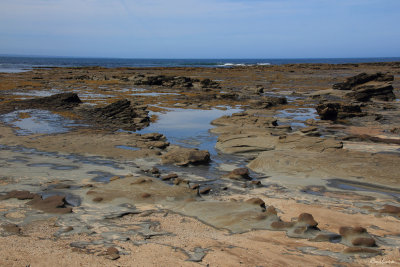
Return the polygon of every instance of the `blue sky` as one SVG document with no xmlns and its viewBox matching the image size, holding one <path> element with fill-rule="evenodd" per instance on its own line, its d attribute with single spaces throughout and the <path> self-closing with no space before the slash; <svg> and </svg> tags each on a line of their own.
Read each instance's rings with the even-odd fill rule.
<svg viewBox="0 0 400 267">
<path fill-rule="evenodd" d="M 92 57 L 153 58 L 300 58 L 343 57 L 389 57 L 400 56 L 400 0 L 164 0 L 0 0 L 0 54 L 38 55 Z"/>
</svg>

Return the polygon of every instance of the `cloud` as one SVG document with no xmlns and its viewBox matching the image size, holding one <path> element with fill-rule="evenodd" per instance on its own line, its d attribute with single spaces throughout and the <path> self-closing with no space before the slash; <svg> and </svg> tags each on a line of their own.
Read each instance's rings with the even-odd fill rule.
<svg viewBox="0 0 400 267">
<path fill-rule="evenodd" d="M 357 47 L 368 41 L 370 50 L 376 54 L 380 50 L 392 53 L 398 52 L 395 46 L 399 44 L 399 30 L 396 26 L 400 1 L 394 0 L 339 0 L 335 1 L 321 0 L 187 0 L 21 0 L 2 0 L 0 4 L 0 53 L 31 53 L 28 51 L 51 51 L 51 53 L 67 55 L 103 55 L 129 57 L 139 56 L 152 57 L 152 55 L 168 57 L 216 57 L 220 55 L 228 57 L 288 56 L 333 55 L 345 55 L 346 49 L 357 52 Z M 367 49 L 359 49 L 360 53 L 368 54 Z M 386 42 L 379 42 L 384 37 Z"/>
</svg>

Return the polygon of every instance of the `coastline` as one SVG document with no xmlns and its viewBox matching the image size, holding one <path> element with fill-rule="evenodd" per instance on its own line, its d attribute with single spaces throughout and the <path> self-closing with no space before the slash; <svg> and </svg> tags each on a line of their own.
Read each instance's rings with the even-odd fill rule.
<svg viewBox="0 0 400 267">
<path fill-rule="evenodd" d="M 92 67 L 37 69 L 21 73 L 0 73 L 1 87 L 0 117 L 17 111 L 10 124 L 3 119 L 0 129 L 2 152 L 1 196 L 13 190 L 25 190 L 32 194 L 65 196 L 52 213 L 38 205 L 28 204 L 31 200 L 12 197 L 0 201 L 2 233 L 2 254 L 0 265 L 51 265 L 63 258 L 65 265 L 117 265 L 121 266 L 202 265 L 220 266 L 245 265 L 331 265 L 338 264 L 354 266 L 392 262 L 399 264 L 398 236 L 400 177 L 396 171 L 400 160 L 399 114 L 400 62 L 346 64 L 297 64 L 219 68 L 169 67 L 108 68 Z M 211 169 L 212 179 L 205 177 L 202 165 L 178 166 L 185 151 L 167 138 L 156 134 L 138 134 L 134 132 L 160 119 L 172 109 L 201 111 L 228 110 L 239 107 L 239 112 L 212 120 L 212 132 L 218 139 L 193 135 L 194 140 L 185 137 L 189 148 L 198 146 L 197 140 L 215 145 L 218 153 L 210 157 L 216 169 Z M 361 102 L 345 96 L 346 90 L 333 90 L 332 86 L 363 72 L 370 73 L 389 73 L 393 75 L 394 101 L 372 100 Z M 37 118 L 46 122 L 55 117 L 34 113 L 31 109 L 42 109 L 61 116 L 56 118 L 57 128 L 66 118 L 80 122 L 66 132 L 17 134 L 14 122 Z M 360 107 L 361 112 L 334 120 L 322 120 L 316 109 L 318 105 L 333 101 Z M 76 93 L 83 104 L 77 102 L 66 106 L 57 102 L 33 101 L 59 93 Z M 108 105 L 122 99 L 129 99 L 132 109 L 127 111 L 124 103 L 119 104 L 118 109 L 124 109 L 121 116 L 108 115 Z M 125 119 L 132 114 L 135 130 L 129 129 Z M 127 146 L 138 150 L 121 149 L 116 146 Z M 368 245 L 372 238 L 375 246 Z"/>
</svg>

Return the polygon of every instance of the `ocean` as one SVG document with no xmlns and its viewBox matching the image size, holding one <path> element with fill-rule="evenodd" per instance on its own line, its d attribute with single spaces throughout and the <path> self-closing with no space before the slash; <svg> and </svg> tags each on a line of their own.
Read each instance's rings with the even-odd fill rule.
<svg viewBox="0 0 400 267">
<path fill-rule="evenodd" d="M 400 57 L 382 58 L 321 58 L 287 59 L 132 59 L 110 58 L 84 58 L 62 57 L 42 57 L 10 56 L 0 56 L 0 72 L 20 72 L 30 70 L 36 67 L 70 67 L 99 66 L 108 68 L 125 67 L 224 67 L 241 66 L 264 65 L 276 65 L 298 63 L 327 63 L 332 64 L 355 63 L 378 62 L 383 62 L 400 61 Z"/>
</svg>

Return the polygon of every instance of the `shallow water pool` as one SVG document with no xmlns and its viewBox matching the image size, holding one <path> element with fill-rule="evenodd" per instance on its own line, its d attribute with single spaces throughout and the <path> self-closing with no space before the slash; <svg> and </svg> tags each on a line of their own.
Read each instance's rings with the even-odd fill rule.
<svg viewBox="0 0 400 267">
<path fill-rule="evenodd" d="M 165 113 L 152 113 L 158 115 L 159 119 L 148 127 L 137 132 L 141 134 L 157 132 L 166 136 L 169 142 L 182 146 L 208 150 L 212 154 L 216 155 L 215 146 L 217 139 L 217 137 L 209 132 L 209 130 L 214 127 L 210 124 L 213 120 L 225 115 L 231 115 L 242 110 L 235 108 L 227 108 L 226 110 L 216 109 L 208 110 L 186 109 L 170 109 Z"/>
<path fill-rule="evenodd" d="M 16 111 L 2 115 L 0 115 L 0 120 L 6 124 L 16 128 L 15 131 L 18 135 L 47 134 L 55 134 L 68 132 L 70 129 L 70 127 L 85 126 L 81 124 L 77 124 L 74 120 L 67 119 L 60 115 L 51 112 L 46 110 L 29 109 L 27 110 L 22 110 Z"/>
</svg>

